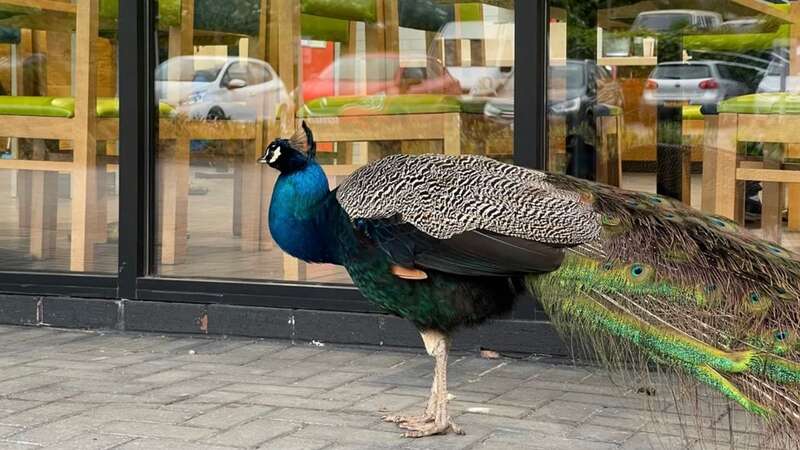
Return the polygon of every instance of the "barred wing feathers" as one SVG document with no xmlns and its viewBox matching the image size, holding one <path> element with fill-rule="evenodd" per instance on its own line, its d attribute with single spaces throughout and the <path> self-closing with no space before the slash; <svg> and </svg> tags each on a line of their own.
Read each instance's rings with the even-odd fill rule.
<svg viewBox="0 0 800 450">
<path fill-rule="evenodd" d="M 337 200 L 352 219 L 386 219 L 396 217 L 434 238 L 444 240 L 466 232 L 477 230 L 558 246 L 569 246 L 594 240 L 599 236 L 600 224 L 599 217 L 577 192 L 558 189 L 548 182 L 544 173 L 506 164 L 481 156 L 422 155 L 418 156 L 394 155 L 360 168 L 337 189 Z"/>
</svg>

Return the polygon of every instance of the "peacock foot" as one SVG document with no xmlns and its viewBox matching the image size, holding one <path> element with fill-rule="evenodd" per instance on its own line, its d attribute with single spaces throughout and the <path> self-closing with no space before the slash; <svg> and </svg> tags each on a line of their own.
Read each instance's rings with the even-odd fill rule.
<svg viewBox="0 0 800 450">
<path fill-rule="evenodd" d="M 406 438 L 418 438 L 437 435 L 443 435 L 452 432 L 459 435 L 463 435 L 466 433 L 449 417 L 445 420 L 439 421 L 435 420 L 424 423 L 419 423 L 415 424 L 409 423 L 401 423 L 399 427 L 408 430 L 404 435 Z"/>
<path fill-rule="evenodd" d="M 433 414 L 427 413 L 417 416 L 388 415 L 381 417 L 383 421 L 391 423 L 401 424 L 422 424 L 432 422 L 434 418 Z"/>
</svg>

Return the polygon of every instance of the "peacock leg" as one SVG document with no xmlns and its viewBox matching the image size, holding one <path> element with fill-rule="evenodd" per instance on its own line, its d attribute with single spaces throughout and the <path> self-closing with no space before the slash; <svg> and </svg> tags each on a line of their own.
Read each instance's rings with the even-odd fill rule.
<svg viewBox="0 0 800 450">
<path fill-rule="evenodd" d="M 437 380 L 439 376 L 439 367 L 438 364 L 434 367 L 434 375 L 430 395 L 427 406 L 423 414 L 415 416 L 389 415 L 383 417 L 382 419 L 386 422 L 401 424 L 401 426 L 405 424 L 421 424 L 431 422 L 434 420 L 434 416 L 439 398 L 437 394 L 437 389 L 438 385 Z M 422 332 L 423 339 L 425 342 L 425 334 Z"/>
<path fill-rule="evenodd" d="M 448 403 L 447 380 L 447 360 L 450 343 L 449 337 L 439 332 L 430 331 L 421 333 L 428 353 L 435 358 L 436 362 L 434 373 L 434 383 L 432 389 L 432 401 L 429 401 L 429 407 L 433 404 L 433 415 L 432 420 L 413 422 L 403 422 L 399 426 L 409 431 L 405 433 L 405 437 L 416 438 L 441 434 L 445 434 L 452 431 L 458 434 L 463 434 L 462 430 L 456 425 L 448 413 Z"/>
</svg>

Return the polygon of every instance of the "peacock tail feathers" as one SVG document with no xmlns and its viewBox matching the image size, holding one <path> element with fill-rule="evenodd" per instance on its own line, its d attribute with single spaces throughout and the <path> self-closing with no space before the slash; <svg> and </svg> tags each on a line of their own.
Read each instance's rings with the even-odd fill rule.
<svg viewBox="0 0 800 450">
<path fill-rule="evenodd" d="M 729 219 L 701 214 L 674 200 L 650 194 L 630 192 L 559 175 L 549 175 L 547 181 L 559 189 L 574 190 L 591 201 L 596 212 L 602 216 L 600 239 L 570 249 L 560 269 L 547 274 L 527 276 L 527 285 L 538 297 L 558 328 L 581 330 L 605 361 L 619 359 L 633 351 L 643 352 L 650 360 L 670 366 L 715 389 L 748 411 L 764 419 L 771 429 L 796 438 L 800 422 L 800 258 L 783 247 L 755 238 Z"/>
</svg>

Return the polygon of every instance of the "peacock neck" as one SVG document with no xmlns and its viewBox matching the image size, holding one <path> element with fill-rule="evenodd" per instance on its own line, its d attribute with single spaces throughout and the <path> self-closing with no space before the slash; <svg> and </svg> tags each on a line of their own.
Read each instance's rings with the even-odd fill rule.
<svg viewBox="0 0 800 450">
<path fill-rule="evenodd" d="M 318 164 L 311 161 L 303 169 L 287 174 L 281 174 L 276 182 L 269 211 L 269 226 L 273 239 L 283 250 L 295 257 L 308 262 L 339 264 L 337 247 L 337 241 L 333 235 L 334 231 L 330 225 L 329 217 L 331 213 L 330 191 L 326 175 Z"/>
</svg>

